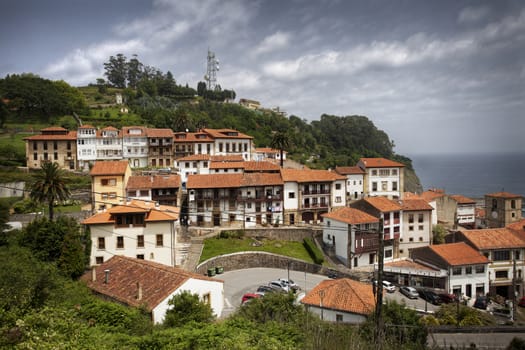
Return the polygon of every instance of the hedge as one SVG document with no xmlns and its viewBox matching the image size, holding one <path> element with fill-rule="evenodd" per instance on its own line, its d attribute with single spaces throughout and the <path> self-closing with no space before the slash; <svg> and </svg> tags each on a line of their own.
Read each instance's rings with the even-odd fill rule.
<svg viewBox="0 0 525 350">
<path fill-rule="evenodd" d="M 321 265 L 324 261 L 324 257 L 322 252 L 320 251 L 311 238 L 304 238 L 303 240 L 303 244 L 308 252 L 315 263 Z"/>
</svg>

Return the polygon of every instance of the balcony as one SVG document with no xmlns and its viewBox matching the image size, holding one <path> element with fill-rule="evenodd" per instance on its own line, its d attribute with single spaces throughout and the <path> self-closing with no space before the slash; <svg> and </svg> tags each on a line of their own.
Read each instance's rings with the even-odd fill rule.
<svg viewBox="0 0 525 350">
<path fill-rule="evenodd" d="M 303 196 L 308 195 L 330 195 L 330 189 L 326 189 L 322 190 L 307 190 L 301 191 L 301 193 Z"/>
<path fill-rule="evenodd" d="M 301 205 L 301 209 L 325 209 L 329 207 L 328 203 L 316 203 L 312 204 L 308 203 L 305 203 Z"/>
<path fill-rule="evenodd" d="M 281 201 L 282 199 L 281 195 L 272 195 L 268 196 L 264 195 L 261 195 L 257 196 L 237 196 L 237 201 L 250 202 L 257 202 L 276 201 Z"/>
<path fill-rule="evenodd" d="M 379 238 L 377 234 L 373 233 L 364 233 L 356 232 L 355 237 L 355 254 L 359 254 L 367 252 L 377 251 L 379 248 Z"/>
</svg>

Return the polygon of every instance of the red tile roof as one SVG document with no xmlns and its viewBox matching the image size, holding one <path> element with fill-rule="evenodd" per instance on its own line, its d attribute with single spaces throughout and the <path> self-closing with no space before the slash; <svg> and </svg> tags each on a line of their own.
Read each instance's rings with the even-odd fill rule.
<svg viewBox="0 0 525 350">
<path fill-rule="evenodd" d="M 484 264 L 490 262 L 487 258 L 478 251 L 473 248 L 464 242 L 457 243 L 449 243 L 447 244 L 431 245 L 427 247 L 434 252 L 443 259 L 451 266 L 480 264 Z"/>
<path fill-rule="evenodd" d="M 513 194 L 508 192 L 497 192 L 495 193 L 488 194 L 485 196 L 504 198 L 508 199 L 517 198 L 521 198 L 522 196 L 517 194 Z"/>
<path fill-rule="evenodd" d="M 92 271 L 86 272 L 81 278 L 87 285 L 91 289 L 98 293 L 109 297 L 130 306 L 144 306 L 150 312 L 165 299 L 180 287 L 189 279 L 212 281 L 223 283 L 223 281 L 209 278 L 199 274 L 194 274 L 179 268 L 164 265 L 149 261 L 120 256 L 114 256 L 101 265 L 94 268 L 96 272 L 96 281 L 92 281 Z M 139 284 L 142 290 L 142 299 L 138 299 L 138 288 Z M 105 270 L 109 270 L 108 284 L 105 283 Z"/>
<path fill-rule="evenodd" d="M 41 134 L 30 136 L 23 138 L 23 140 L 42 141 L 47 141 L 45 140 L 54 141 L 76 141 L 77 137 L 77 131 L 70 131 L 65 134 Z M 61 128 L 64 130 L 66 129 Z"/>
<path fill-rule="evenodd" d="M 421 196 L 424 199 L 430 202 L 431 201 L 436 200 L 434 199 L 442 197 L 445 195 L 445 191 L 441 189 L 431 189 L 422 193 Z"/>
<path fill-rule="evenodd" d="M 245 159 L 241 156 L 243 155 L 214 155 L 212 156 L 211 157 L 211 161 L 218 162 L 222 161 L 223 162 L 243 162 L 244 160 Z"/>
<path fill-rule="evenodd" d="M 165 128 L 148 128 L 147 127 L 146 132 L 147 137 L 156 138 L 173 138 L 173 132 L 171 129 Z"/>
<path fill-rule="evenodd" d="M 274 186 L 283 185 L 284 183 L 279 173 L 245 173 L 242 178 L 241 185 L 245 187 L 252 186 Z"/>
<path fill-rule="evenodd" d="M 364 200 L 377 209 L 382 212 L 385 212 L 398 211 L 402 209 L 400 205 L 396 202 L 385 197 L 368 197 L 364 199 Z"/>
<path fill-rule="evenodd" d="M 439 271 L 438 270 L 424 264 L 419 263 L 410 259 L 401 259 L 403 260 L 399 260 L 385 263 L 384 266 L 386 268 L 407 268 L 411 269 L 420 270 Z"/>
<path fill-rule="evenodd" d="M 205 154 L 193 154 L 195 155 L 190 155 L 176 159 L 176 161 L 180 162 L 185 161 L 208 161 L 211 159 L 211 155 Z"/>
<path fill-rule="evenodd" d="M 175 144 L 176 143 L 195 143 L 199 142 L 206 143 L 211 143 L 215 141 L 210 137 L 210 136 L 205 133 L 200 132 L 196 133 L 177 132 L 173 134 Z"/>
<path fill-rule="evenodd" d="M 146 127 L 140 126 L 125 126 L 127 127 L 122 127 L 122 133 L 124 137 L 145 137 L 146 135 Z M 138 130 L 136 129 L 140 130 L 140 134 L 130 134 L 130 130 Z"/>
<path fill-rule="evenodd" d="M 268 153 L 279 154 L 280 152 L 280 150 L 272 148 L 266 147 L 258 147 L 260 148 L 255 148 L 255 153 Z M 283 153 L 287 153 L 287 152 L 283 150 Z"/>
<path fill-rule="evenodd" d="M 188 175 L 187 186 L 188 189 L 197 189 L 220 188 L 236 188 L 240 187 L 242 180 L 243 174 L 220 174 L 198 175 L 193 175 Z"/>
<path fill-rule="evenodd" d="M 361 158 L 358 163 L 362 163 L 367 168 L 375 168 L 394 167 L 405 167 L 405 165 L 394 161 L 383 158 Z"/>
<path fill-rule="evenodd" d="M 375 223 L 379 222 L 379 219 L 360 210 L 352 208 L 347 207 L 343 207 L 328 213 L 322 214 L 322 217 L 328 218 L 349 224 L 354 224 Z"/>
<path fill-rule="evenodd" d="M 174 221 L 178 220 L 180 208 L 172 206 L 160 205 L 156 206 L 153 202 L 137 200 L 132 200 L 128 203 L 119 205 L 115 205 L 106 211 L 105 212 L 97 213 L 81 222 L 84 224 L 88 225 L 103 224 L 113 224 L 115 220 L 114 214 L 137 213 L 146 213 L 145 222 Z"/>
<path fill-rule="evenodd" d="M 335 171 L 340 174 L 343 175 L 351 175 L 353 174 L 358 175 L 362 175 L 366 172 L 359 167 L 357 166 L 336 166 Z"/>
<path fill-rule="evenodd" d="M 298 169 L 287 169 L 281 169 L 281 174 L 284 182 L 296 182 L 300 183 L 321 182 L 330 182 L 338 180 L 346 180 L 346 177 L 331 171 L 325 170 Z"/>
<path fill-rule="evenodd" d="M 280 166 L 276 164 L 266 161 L 245 161 L 244 164 L 244 170 L 247 172 L 255 172 L 274 171 L 278 171 L 280 170 Z"/>
<path fill-rule="evenodd" d="M 203 129 L 202 131 L 208 134 L 215 139 L 220 138 L 225 139 L 223 138 L 230 139 L 253 139 L 253 137 L 242 133 L 236 130 L 232 129 Z"/>
<path fill-rule="evenodd" d="M 220 162 L 215 162 L 211 161 L 209 167 L 211 169 L 244 169 L 244 162 L 224 162 L 218 161 Z"/>
<path fill-rule="evenodd" d="M 325 308 L 363 315 L 369 315 L 375 310 L 375 300 L 371 285 L 346 278 L 331 280 L 324 280 L 312 289 L 301 301 L 301 303 L 317 307 L 321 305 L 320 292 L 324 292 L 322 302 L 323 308 Z"/>
<path fill-rule="evenodd" d="M 130 176 L 126 185 L 126 189 L 153 189 L 172 188 L 176 188 L 180 187 L 181 180 L 180 179 L 180 175 L 155 175 L 153 176 Z"/>
<path fill-rule="evenodd" d="M 90 176 L 111 175 L 125 175 L 126 171 L 129 166 L 128 160 L 122 160 L 120 161 L 96 161 L 93 166 L 90 172 Z"/>
<path fill-rule="evenodd" d="M 416 211 L 429 210 L 433 210 L 433 207 L 429 205 L 427 201 L 423 199 L 406 199 L 402 201 L 401 202 L 401 206 L 404 211 Z"/>
<path fill-rule="evenodd" d="M 454 199 L 458 204 L 474 204 L 476 203 L 475 200 L 469 198 L 462 195 L 451 195 L 450 197 Z"/>
<path fill-rule="evenodd" d="M 518 247 L 525 248 L 525 240 L 513 231 L 507 228 L 495 228 L 491 229 L 465 230 L 460 231 L 472 244 L 480 250 L 495 249 L 518 248 Z"/>
</svg>

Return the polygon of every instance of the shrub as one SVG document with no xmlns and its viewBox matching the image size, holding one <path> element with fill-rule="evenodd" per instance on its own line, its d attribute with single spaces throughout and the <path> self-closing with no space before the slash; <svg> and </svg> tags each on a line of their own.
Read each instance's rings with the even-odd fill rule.
<svg viewBox="0 0 525 350">
<path fill-rule="evenodd" d="M 303 244 L 310 255 L 313 261 L 317 264 L 321 265 L 324 261 L 324 257 L 322 252 L 320 251 L 311 238 L 304 238 L 303 243 Z"/>
<path fill-rule="evenodd" d="M 221 239 L 227 239 L 232 238 L 237 239 L 241 239 L 245 236 L 244 235 L 245 232 L 241 230 L 238 230 L 234 231 L 221 231 L 218 237 Z"/>
</svg>

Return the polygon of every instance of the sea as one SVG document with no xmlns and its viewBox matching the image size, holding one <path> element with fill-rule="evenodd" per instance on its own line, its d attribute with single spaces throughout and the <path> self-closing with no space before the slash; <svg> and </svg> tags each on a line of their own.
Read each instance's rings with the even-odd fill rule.
<svg viewBox="0 0 525 350">
<path fill-rule="evenodd" d="M 424 190 L 435 188 L 444 189 L 447 194 L 460 194 L 473 199 L 482 199 L 487 194 L 503 191 L 525 196 L 525 153 L 493 153 L 483 154 L 477 153 L 475 154 L 420 154 L 408 155 L 412 160 L 413 166 L 422 184 Z"/>
</svg>

